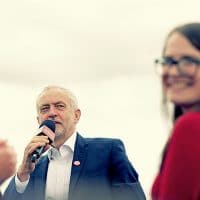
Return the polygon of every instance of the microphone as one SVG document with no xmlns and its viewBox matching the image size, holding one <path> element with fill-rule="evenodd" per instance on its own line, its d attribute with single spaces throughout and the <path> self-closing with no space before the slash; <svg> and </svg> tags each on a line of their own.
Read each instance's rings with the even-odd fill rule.
<svg viewBox="0 0 200 200">
<path fill-rule="evenodd" d="M 50 145 L 54 140 L 55 138 L 55 122 L 51 120 L 45 120 L 45 122 L 44 120 L 40 126 L 39 125 L 38 134 L 36 135 L 41 136 L 39 135 L 44 135 L 48 136 L 49 142 Z M 35 163 L 36 161 L 41 155 L 42 154 L 45 147 L 46 146 L 41 146 L 43 147 L 39 147 L 33 152 L 31 157 L 31 161 Z"/>
</svg>

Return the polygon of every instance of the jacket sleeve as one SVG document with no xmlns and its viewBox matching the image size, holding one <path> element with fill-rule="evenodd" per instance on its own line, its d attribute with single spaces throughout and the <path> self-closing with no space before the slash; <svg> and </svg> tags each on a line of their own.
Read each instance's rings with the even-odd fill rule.
<svg viewBox="0 0 200 200">
<path fill-rule="evenodd" d="M 47 170 L 48 164 L 48 160 L 47 156 L 43 156 L 37 164 L 35 170 L 30 174 L 30 178 L 27 186 L 24 192 L 21 194 L 16 191 L 15 180 L 14 178 L 12 179 L 7 188 L 4 194 L 4 198 L 3 200 L 44 200 L 46 181 Z"/>
<path fill-rule="evenodd" d="M 15 183 L 15 179 L 14 176 L 11 180 L 11 181 L 8 186 L 3 196 L 3 200 L 24 200 L 24 195 L 19 193 L 16 191 Z"/>
<path fill-rule="evenodd" d="M 145 195 L 138 179 L 138 175 L 137 173 L 128 159 L 127 155 L 126 154 L 124 146 L 122 142 L 122 141 L 115 139 L 117 140 L 113 140 L 111 154 L 111 159 L 112 163 L 111 166 L 112 178 L 112 182 L 113 200 L 146 200 Z"/>
</svg>

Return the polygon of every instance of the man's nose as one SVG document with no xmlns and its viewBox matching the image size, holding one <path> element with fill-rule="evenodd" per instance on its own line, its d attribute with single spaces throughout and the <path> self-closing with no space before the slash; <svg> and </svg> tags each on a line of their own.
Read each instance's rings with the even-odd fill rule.
<svg viewBox="0 0 200 200">
<path fill-rule="evenodd" d="M 57 112 L 55 107 L 53 106 L 51 106 L 49 110 L 48 117 L 49 119 L 53 119 L 57 116 Z"/>
</svg>

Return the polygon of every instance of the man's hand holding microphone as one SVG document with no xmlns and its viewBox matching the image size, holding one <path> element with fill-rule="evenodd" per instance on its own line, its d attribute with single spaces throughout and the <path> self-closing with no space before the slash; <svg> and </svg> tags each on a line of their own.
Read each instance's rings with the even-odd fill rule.
<svg viewBox="0 0 200 200">
<path fill-rule="evenodd" d="M 19 168 L 17 174 L 18 179 L 22 182 L 26 181 L 29 179 L 30 173 L 34 171 L 36 163 L 42 154 L 43 153 L 48 149 L 49 149 L 50 145 L 54 140 L 55 136 L 55 125 L 54 121 L 50 120 L 45 120 L 40 126 L 38 130 L 37 135 L 32 138 L 32 139 L 25 149 L 22 163 Z"/>
</svg>

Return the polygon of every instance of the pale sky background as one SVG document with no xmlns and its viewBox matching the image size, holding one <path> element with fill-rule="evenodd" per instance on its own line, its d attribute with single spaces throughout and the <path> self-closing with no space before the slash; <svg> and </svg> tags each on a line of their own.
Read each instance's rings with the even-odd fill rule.
<svg viewBox="0 0 200 200">
<path fill-rule="evenodd" d="M 0 137 L 8 139 L 10 144 L 14 146 L 18 154 L 18 161 L 21 161 L 24 148 L 38 127 L 36 120 L 35 103 L 35 98 L 44 86 L 55 84 L 71 89 L 77 97 L 82 111 L 82 117 L 78 126 L 78 131 L 84 136 L 118 137 L 124 141 L 129 158 L 140 175 L 140 180 L 148 198 L 151 185 L 158 168 L 162 149 L 168 136 L 167 126 L 160 113 L 160 81 L 154 72 L 153 60 L 159 57 L 166 34 L 175 26 L 181 23 L 199 21 L 199 0 L 170 0 L 166 1 L 160 0 L 87 0 L 83 1 L 79 0 L 69 1 L 65 0 L 8 0 L 0 2 L 0 82 L 1 100 L 0 107 L 1 113 L 0 117 L 1 127 Z"/>
</svg>

